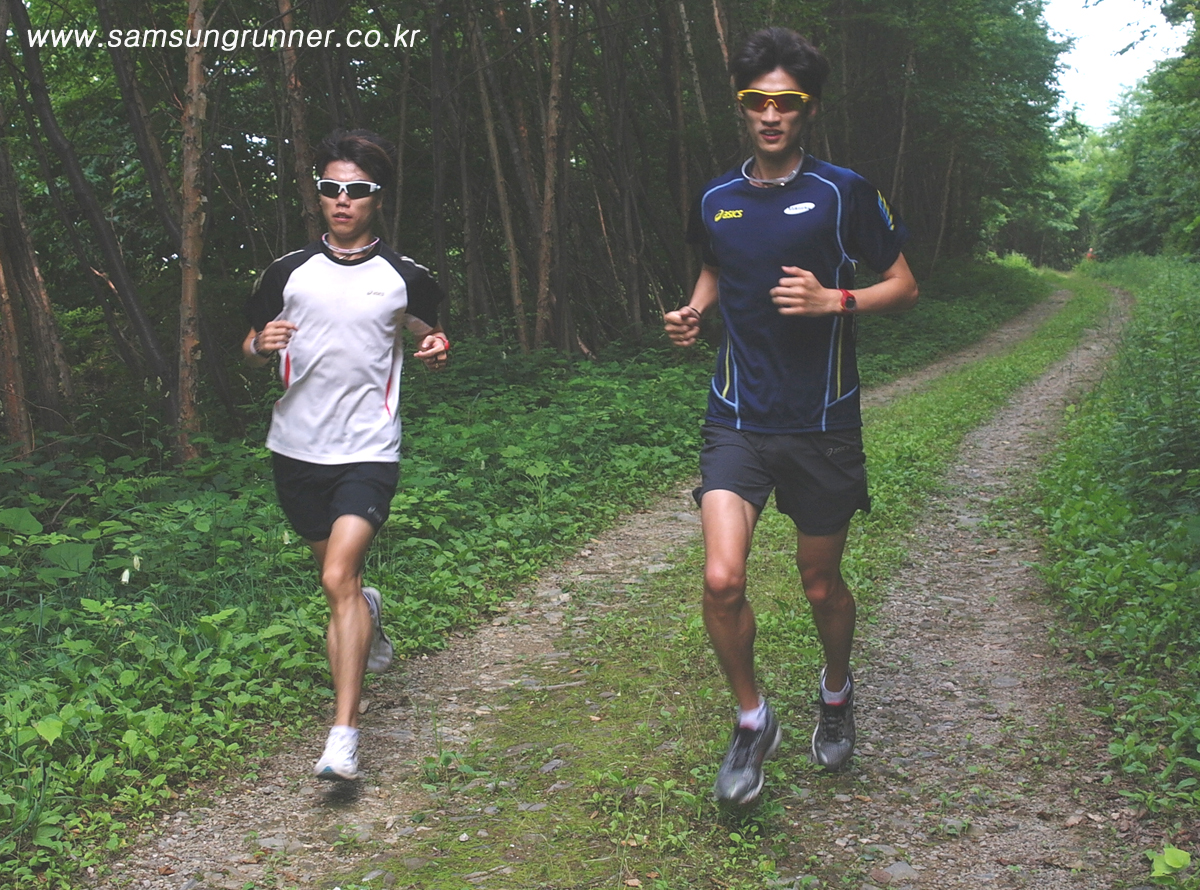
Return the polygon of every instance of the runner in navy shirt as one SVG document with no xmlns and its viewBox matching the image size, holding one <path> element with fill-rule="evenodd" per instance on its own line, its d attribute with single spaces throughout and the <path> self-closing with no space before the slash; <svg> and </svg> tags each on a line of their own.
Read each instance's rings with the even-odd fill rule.
<svg viewBox="0 0 1200 890">
<path fill-rule="evenodd" d="M 694 208 L 688 239 L 702 247 L 704 265 L 688 303 L 663 317 L 668 335 L 680 347 L 696 342 L 702 314 L 718 307 L 724 324 L 703 432 L 699 501 L 706 550 L 703 615 L 714 648 L 738 704 L 738 717 L 713 790 L 719 801 L 745 806 L 758 799 L 763 783 L 762 763 L 780 743 L 780 724 L 757 687 L 754 660 L 755 618 L 746 596 L 746 565 L 756 521 L 773 490 L 778 508 L 797 524 L 797 565 L 826 657 L 819 684 L 820 712 L 812 740 L 813 758 L 824 767 L 837 770 L 851 758 L 855 738 L 853 684 L 849 666 L 856 604 L 839 570 L 851 516 L 869 507 L 860 429 L 859 382 L 855 358 L 856 314 L 904 311 L 915 303 L 918 288 L 901 251 L 908 234 L 881 194 L 855 172 L 810 157 L 801 146 L 817 110 L 829 66 L 822 54 L 795 31 L 772 27 L 753 34 L 730 65 L 754 155 L 704 188 Z M 881 276 L 877 284 L 858 289 L 853 271 L 863 262 Z"/>
</svg>

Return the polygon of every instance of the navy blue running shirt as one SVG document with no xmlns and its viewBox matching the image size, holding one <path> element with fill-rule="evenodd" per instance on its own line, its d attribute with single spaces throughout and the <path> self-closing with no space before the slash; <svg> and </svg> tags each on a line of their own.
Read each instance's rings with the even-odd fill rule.
<svg viewBox="0 0 1200 890">
<path fill-rule="evenodd" d="M 808 270 L 827 288 L 853 288 L 856 263 L 862 262 L 879 273 L 890 267 L 900 254 L 908 232 L 879 192 L 857 173 L 805 155 L 799 175 L 787 186 L 763 188 L 752 185 L 738 167 L 709 182 L 694 205 L 687 240 L 702 246 L 705 264 L 719 267 L 719 306 L 726 331 L 718 355 L 705 419 L 715 424 L 762 433 L 803 433 L 861 427 L 854 316 L 833 315 L 813 318 L 781 315 L 769 296 L 788 265 Z"/>
</svg>

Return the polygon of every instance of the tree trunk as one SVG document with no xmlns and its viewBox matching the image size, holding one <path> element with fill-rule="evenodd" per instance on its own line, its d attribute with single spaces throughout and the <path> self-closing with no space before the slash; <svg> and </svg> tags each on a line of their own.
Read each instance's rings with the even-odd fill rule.
<svg viewBox="0 0 1200 890">
<path fill-rule="evenodd" d="M 942 195 L 939 227 L 933 255 L 930 264 L 930 273 L 937 264 L 947 226 L 948 211 L 954 165 L 956 161 L 957 147 L 957 139 L 951 143 L 949 158 L 947 165 Z"/>
<path fill-rule="evenodd" d="M 312 241 L 320 237 L 324 227 L 315 190 L 311 184 L 314 173 L 313 166 L 313 152 L 308 140 L 306 123 L 305 98 L 297 67 L 297 56 L 295 49 L 285 44 L 281 49 L 293 152 L 297 187 L 300 195 L 307 238 Z M 292 31 L 292 0 L 278 0 L 281 27 L 287 32 Z"/>
<path fill-rule="evenodd" d="M 715 147 L 711 128 L 703 96 L 699 72 L 690 32 L 690 28 L 684 0 L 679 0 L 678 5 L 679 14 L 683 32 L 685 49 L 694 89 L 696 102 L 709 155 L 710 165 L 710 174 L 715 175 L 721 170 Z"/>
<path fill-rule="evenodd" d="M 676 170 L 674 186 L 680 233 L 685 232 L 691 198 L 688 171 L 689 163 L 686 140 L 686 127 L 684 106 L 682 60 L 678 26 L 669 3 L 664 2 L 659 9 L 664 41 L 664 61 L 663 70 L 665 95 L 672 97 L 670 108 L 673 127 L 672 146 Z M 676 267 L 676 275 L 681 275 L 680 286 L 686 286 L 683 282 L 695 282 L 698 273 L 693 251 L 685 251 L 683 255 L 683 268 Z M 640 339 L 640 323 L 636 328 Z"/>
<path fill-rule="evenodd" d="M 109 46 L 118 84 L 140 159 L 144 166 L 153 204 L 173 246 L 178 251 L 182 242 L 182 233 L 179 220 L 181 212 L 177 196 L 172 187 L 158 143 L 151 134 L 145 105 L 138 86 L 133 65 L 119 42 Z M 110 0 L 95 0 L 101 26 L 105 33 L 114 30 L 117 24 L 111 12 Z"/>
<path fill-rule="evenodd" d="M 65 414 L 73 397 L 71 370 L 66 358 L 54 312 L 37 260 L 19 194 L 19 185 L 6 145 L 0 142 L 0 239 L 6 259 L 7 283 L 11 294 L 18 294 L 26 310 L 33 352 L 37 399 L 37 421 L 40 429 L 60 431 L 66 428 Z M 8 132 L 8 123 L 4 109 L 0 106 L 0 132 Z"/>
<path fill-rule="evenodd" d="M 202 168 L 203 156 L 202 132 L 206 102 L 202 47 L 189 47 L 185 51 L 187 82 L 183 103 L 182 128 L 182 206 L 181 288 L 179 334 L 178 407 L 175 426 L 178 439 L 178 453 L 181 460 L 192 460 L 199 454 L 190 437 L 200 430 L 197 409 L 197 386 L 201 344 L 199 319 L 200 263 L 203 251 L 205 214 L 203 206 Z M 204 30 L 203 0 L 189 0 L 187 29 Z"/>
<path fill-rule="evenodd" d="M 908 123 L 908 114 L 911 84 L 915 71 L 915 62 L 914 53 L 911 49 L 908 55 L 905 72 L 905 79 L 901 110 L 901 123 L 898 146 L 889 196 L 899 213 L 903 217 L 903 179 Z"/>
<path fill-rule="evenodd" d="M 31 143 L 52 204 L 67 236 L 67 240 L 81 268 L 91 272 L 87 279 L 98 304 L 102 310 L 113 346 L 122 362 L 135 377 L 143 376 L 145 369 L 145 364 L 119 326 L 112 296 L 119 299 L 111 282 L 101 271 L 95 268 L 75 227 L 75 222 L 57 185 L 46 149 L 37 131 L 34 113 L 18 88 L 17 98 L 25 117 Z M 5 61 L 12 62 L 6 52 Z"/>
<path fill-rule="evenodd" d="M 431 219 L 434 248 L 434 263 L 439 280 L 449 302 L 452 295 L 448 275 L 448 261 L 444 205 L 445 183 L 445 131 L 446 115 L 435 112 L 431 118 L 433 162 L 433 179 Z M 434 13 L 434 19 L 431 26 L 430 44 L 432 108 L 442 110 L 449 101 L 448 90 L 444 74 L 445 61 L 442 42 L 444 11 L 442 0 L 438 0 Z"/>
<path fill-rule="evenodd" d="M 555 224 L 556 198 L 561 110 L 562 66 L 561 0 L 547 0 L 549 16 L 549 31 L 551 55 L 549 96 L 545 115 L 544 166 L 545 175 L 542 196 L 541 224 L 539 233 L 538 278 L 534 348 L 541 347 L 552 336 L 555 298 L 551 288 L 551 278 Z"/>
<path fill-rule="evenodd" d="M 172 386 L 174 376 L 151 323 L 140 303 L 133 283 L 123 259 L 116 236 L 83 172 L 72 146 L 59 125 L 51 104 L 38 48 L 30 45 L 28 36 L 32 28 L 23 0 L 8 0 L 15 30 L 21 42 L 27 82 L 42 129 L 63 164 L 74 195 L 98 240 L 115 289 L 141 345 L 151 372 L 158 380 L 158 385 L 165 397 L 169 416 L 175 416 L 175 396 Z"/>
<path fill-rule="evenodd" d="M 0 261 L 0 404 L 3 408 L 5 435 L 8 442 L 17 447 L 18 456 L 28 455 L 33 449 L 33 430 L 28 410 L 21 362 L 15 310 L 4 272 L 4 264 Z"/>
<path fill-rule="evenodd" d="M 510 292 L 517 337 L 522 353 L 527 354 L 530 350 L 529 338 L 521 290 L 519 255 L 497 139 L 485 72 L 489 65 L 483 47 L 478 21 L 472 15 L 470 22 L 472 48 L 476 59 L 476 72 L 485 130 L 494 176 L 503 233 L 508 255 Z"/>
<path fill-rule="evenodd" d="M 405 177 L 405 150 L 407 131 L 408 102 L 411 80 L 411 65 L 412 53 L 405 53 L 402 80 L 400 91 L 400 110 L 398 132 L 396 143 L 396 173 L 394 190 L 392 223 L 388 235 L 389 243 L 395 248 L 399 243 L 400 221 L 402 217 Z"/>
</svg>

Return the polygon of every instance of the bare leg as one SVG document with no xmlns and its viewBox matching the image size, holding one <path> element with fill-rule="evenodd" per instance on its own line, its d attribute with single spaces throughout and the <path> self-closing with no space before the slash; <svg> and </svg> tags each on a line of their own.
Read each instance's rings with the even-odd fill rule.
<svg viewBox="0 0 1200 890">
<path fill-rule="evenodd" d="M 327 652 L 335 691 L 336 709 L 334 724 L 356 727 L 363 678 L 373 633 L 372 621 L 368 605 L 362 594 L 362 577 L 364 558 L 376 531 L 365 518 L 353 515 L 344 515 L 335 520 L 328 540 L 309 543 L 319 568 L 321 581 L 331 612 L 327 638 Z"/>
<path fill-rule="evenodd" d="M 756 683 L 753 648 L 756 632 L 754 613 L 745 596 L 746 582 L 746 564 L 759 510 L 732 491 L 712 490 L 704 494 L 701 506 L 701 517 L 705 546 L 705 562 L 703 618 L 715 652 L 741 709 L 751 710 L 759 706 L 759 695 Z"/>
<path fill-rule="evenodd" d="M 797 562 L 805 594 L 812 608 L 814 621 L 824 649 L 827 670 L 826 677 L 827 688 L 834 693 L 844 688 L 848 676 L 850 656 L 856 621 L 856 603 L 840 572 L 840 565 L 848 531 L 848 524 L 837 533 L 827 536 L 810 536 L 798 533 Z"/>
</svg>

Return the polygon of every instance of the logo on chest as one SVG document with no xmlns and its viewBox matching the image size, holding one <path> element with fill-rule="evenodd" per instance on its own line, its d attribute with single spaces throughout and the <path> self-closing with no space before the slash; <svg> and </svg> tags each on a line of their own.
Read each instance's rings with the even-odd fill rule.
<svg viewBox="0 0 1200 890">
<path fill-rule="evenodd" d="M 736 210 L 718 210 L 714 218 L 714 222 L 718 222 L 724 219 L 728 219 L 741 218 L 743 215 L 743 209 L 738 209 Z"/>
<path fill-rule="evenodd" d="M 803 214 L 814 209 L 816 205 L 811 202 L 804 202 L 791 205 L 787 207 L 783 210 L 784 214 L 791 215 Z"/>
</svg>

